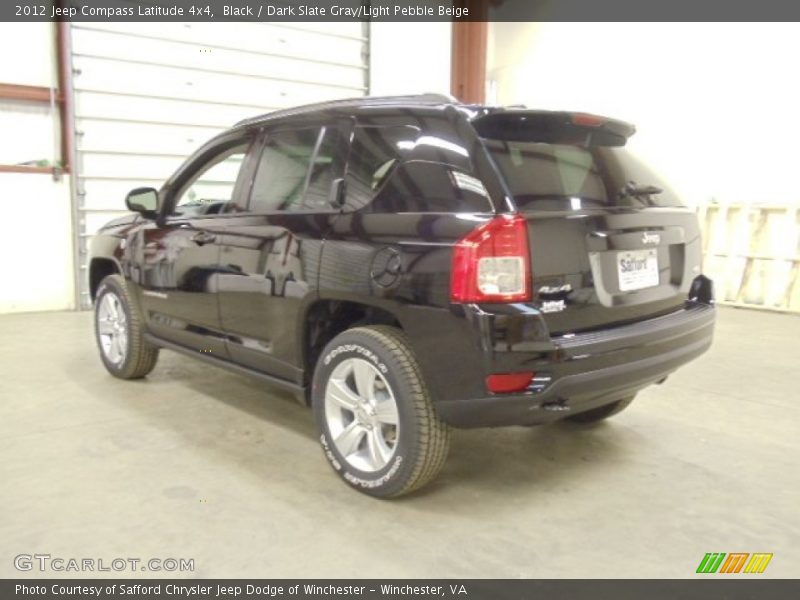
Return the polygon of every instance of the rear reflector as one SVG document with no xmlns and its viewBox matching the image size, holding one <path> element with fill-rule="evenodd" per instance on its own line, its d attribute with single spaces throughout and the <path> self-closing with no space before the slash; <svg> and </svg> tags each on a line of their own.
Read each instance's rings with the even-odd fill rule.
<svg viewBox="0 0 800 600">
<path fill-rule="evenodd" d="M 498 216 L 474 229 L 457 243 L 453 252 L 450 296 L 453 303 L 502 303 L 531 301 L 532 282 L 526 220 L 520 215 L 503 215 Z"/>
<path fill-rule="evenodd" d="M 486 379 L 486 384 L 489 391 L 493 393 L 506 393 L 523 391 L 527 388 L 534 376 L 534 372 L 516 372 L 518 373 L 495 374 L 489 375 Z"/>
</svg>

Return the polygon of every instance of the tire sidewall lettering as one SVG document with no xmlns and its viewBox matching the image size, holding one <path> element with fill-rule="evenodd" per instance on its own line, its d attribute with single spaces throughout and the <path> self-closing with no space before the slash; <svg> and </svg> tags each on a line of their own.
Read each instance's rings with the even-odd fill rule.
<svg viewBox="0 0 800 600">
<path fill-rule="evenodd" d="M 399 446 L 389 464 L 379 471 L 372 473 L 361 472 L 346 464 L 343 458 L 338 455 L 327 428 L 326 424 L 321 426 L 320 441 L 325 457 L 336 472 L 351 486 L 364 489 L 373 489 L 380 488 L 390 483 L 401 469 L 405 461 Z M 318 392 L 323 394 L 328 382 L 329 377 L 336 365 L 345 359 L 356 357 L 365 359 L 375 366 L 396 389 L 393 374 L 383 360 L 373 351 L 361 344 L 354 342 L 342 342 L 324 353 L 320 360 L 324 377 L 320 378 Z M 320 406 L 318 410 L 324 413 L 324 407 Z"/>
<path fill-rule="evenodd" d="M 320 442 L 323 448 L 323 451 L 326 457 L 329 461 L 333 468 L 339 473 L 342 469 L 342 465 L 336 457 L 331 449 L 326 437 L 324 433 L 320 435 Z"/>
<path fill-rule="evenodd" d="M 363 488 L 375 488 L 383 486 L 391 480 L 398 471 L 403 462 L 403 457 L 400 455 L 396 455 L 393 459 L 388 471 L 382 475 L 374 479 L 365 479 L 357 476 L 345 470 L 343 477 L 350 483 L 355 486 L 359 486 Z"/>
<path fill-rule="evenodd" d="M 357 343 L 349 343 L 345 344 L 341 344 L 328 352 L 323 358 L 323 363 L 326 367 L 330 365 L 333 360 L 338 356 L 344 353 L 354 352 L 360 357 L 368 360 L 374 364 L 384 376 L 388 373 L 388 368 L 379 358 L 374 352 Z"/>
</svg>

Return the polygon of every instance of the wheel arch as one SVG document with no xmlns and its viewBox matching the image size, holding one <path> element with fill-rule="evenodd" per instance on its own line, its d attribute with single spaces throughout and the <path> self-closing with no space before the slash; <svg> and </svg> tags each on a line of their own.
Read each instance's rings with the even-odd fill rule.
<svg viewBox="0 0 800 600">
<path fill-rule="evenodd" d="M 123 273 L 120 263 L 114 258 L 110 257 L 98 256 L 91 259 L 88 270 L 89 288 L 90 297 L 93 303 L 101 281 L 107 276 L 115 273 L 119 274 Z"/>
<path fill-rule="evenodd" d="M 308 306 L 301 320 L 302 325 L 298 335 L 299 362 L 305 373 L 306 383 L 309 383 L 313 374 L 317 358 L 327 343 L 339 334 L 354 327 L 365 325 L 387 325 L 403 329 L 401 321 L 395 311 L 384 305 L 367 301 L 330 298 L 318 298 Z M 310 398 L 306 394 L 306 402 L 310 403 Z"/>
</svg>

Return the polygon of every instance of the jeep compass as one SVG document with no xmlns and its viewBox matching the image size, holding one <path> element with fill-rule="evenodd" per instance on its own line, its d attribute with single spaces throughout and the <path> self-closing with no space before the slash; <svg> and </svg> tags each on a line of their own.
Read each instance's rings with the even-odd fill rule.
<svg viewBox="0 0 800 600">
<path fill-rule="evenodd" d="M 656 175 L 625 148 L 635 127 L 619 120 L 581 113 L 463 105 L 444 95 L 345 99 L 280 111 L 243 121 L 202 146 L 159 189 L 137 188 L 125 200 L 132 214 L 105 225 L 93 239 L 88 279 L 96 309 L 95 332 L 102 362 L 111 374 L 124 379 L 143 378 L 155 367 L 160 349 L 171 349 L 289 390 L 312 409 L 325 459 L 347 484 L 374 497 L 396 497 L 432 481 L 446 460 L 449 427 L 528 426 L 566 419 L 590 424 L 626 408 L 641 389 L 659 382 L 710 347 L 715 314 L 711 281 L 701 274 L 701 244 L 697 218 Z"/>
</svg>

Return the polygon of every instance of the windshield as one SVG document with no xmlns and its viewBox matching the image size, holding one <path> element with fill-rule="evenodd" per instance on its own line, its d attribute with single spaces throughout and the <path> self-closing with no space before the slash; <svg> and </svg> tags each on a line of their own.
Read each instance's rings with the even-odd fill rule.
<svg viewBox="0 0 800 600">
<path fill-rule="evenodd" d="M 484 139 L 484 143 L 497 164 L 520 210 L 577 210 L 599 206 L 662 207 L 683 205 L 676 195 L 664 185 L 655 174 L 623 147 L 581 145 Z"/>
</svg>

